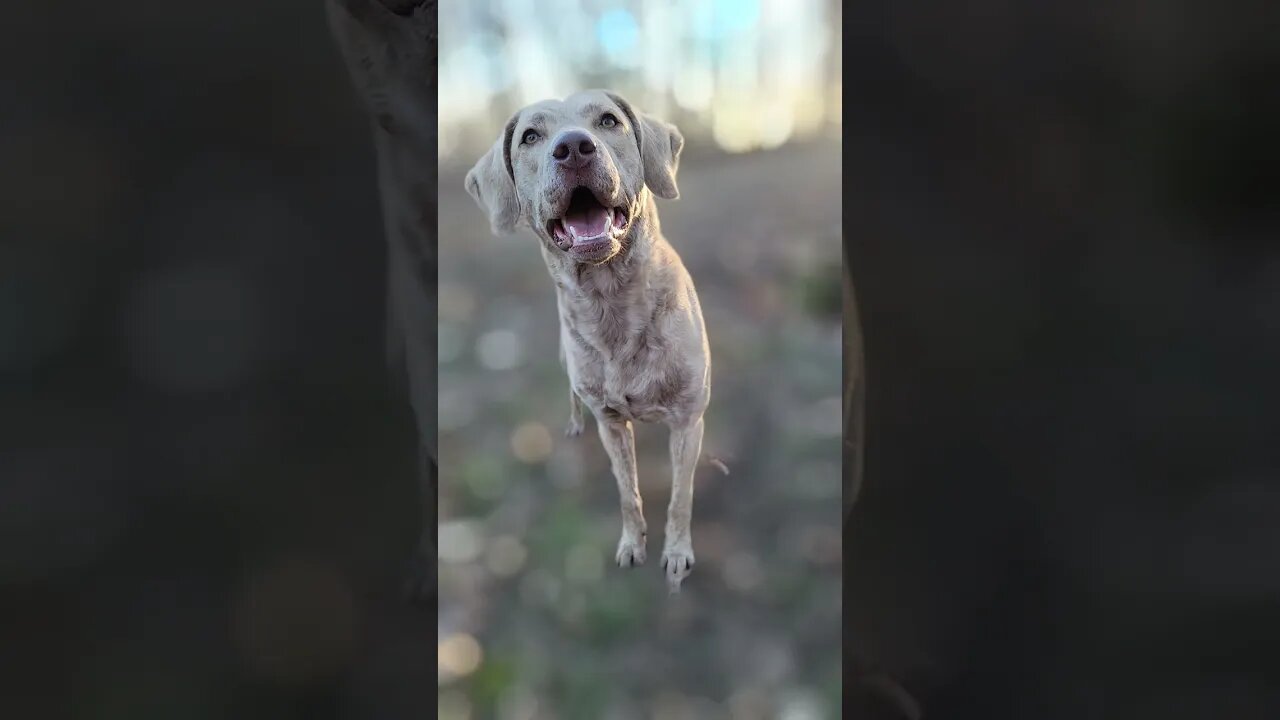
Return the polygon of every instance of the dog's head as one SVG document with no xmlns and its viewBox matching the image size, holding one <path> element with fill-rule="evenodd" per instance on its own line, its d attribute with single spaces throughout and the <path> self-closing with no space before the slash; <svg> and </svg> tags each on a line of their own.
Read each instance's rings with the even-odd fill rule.
<svg viewBox="0 0 1280 720">
<path fill-rule="evenodd" d="M 466 176 L 466 189 L 488 214 L 494 234 L 511 233 L 522 220 L 551 247 L 580 263 L 602 263 L 615 256 L 646 204 L 645 190 L 665 199 L 677 199 L 676 173 L 684 139 L 674 126 L 635 111 L 625 100 L 611 92 L 595 90 L 578 93 L 563 100 L 542 101 L 524 108 L 511 118 L 496 142 Z"/>
</svg>

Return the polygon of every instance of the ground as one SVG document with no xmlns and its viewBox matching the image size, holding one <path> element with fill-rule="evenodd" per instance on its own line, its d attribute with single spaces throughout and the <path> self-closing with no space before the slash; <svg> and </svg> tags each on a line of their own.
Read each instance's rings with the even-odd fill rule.
<svg viewBox="0 0 1280 720">
<path fill-rule="evenodd" d="M 441 633 L 476 636 L 485 658 L 477 670 L 459 679 L 443 677 L 442 713 L 467 703 L 478 716 L 536 698 L 541 717 L 648 717 L 656 709 L 671 717 L 741 717 L 742 705 L 786 707 L 802 717 L 836 717 L 840 690 L 840 307 L 839 302 L 840 144 L 827 139 L 754 154 L 731 155 L 690 147 L 680 170 L 681 200 L 658 202 L 664 231 L 689 268 L 702 300 L 712 348 L 713 386 L 704 451 L 727 459 L 731 476 L 705 463 L 697 473 L 693 531 L 698 563 L 680 596 L 668 597 L 657 561 L 670 486 L 665 427 L 637 426 L 638 462 L 649 532 L 650 561 L 638 569 L 620 570 L 612 562 L 620 525 L 616 487 L 590 417 L 581 437 L 563 435 L 569 416 L 567 379 L 557 360 L 557 329 L 553 289 L 532 234 L 493 238 L 484 216 L 463 190 L 464 164 L 442 168 L 440 197 L 441 513 Z"/>
</svg>

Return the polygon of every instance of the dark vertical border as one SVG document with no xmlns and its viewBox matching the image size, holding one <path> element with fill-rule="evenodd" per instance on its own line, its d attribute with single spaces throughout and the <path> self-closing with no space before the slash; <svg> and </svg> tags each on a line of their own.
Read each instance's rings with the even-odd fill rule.
<svg viewBox="0 0 1280 720">
<path fill-rule="evenodd" d="M 5 154 L 0 183 L 0 513 L 0 717 L 119 717 L 305 718 L 429 716 L 429 608 L 435 606 L 436 3 L 334 0 L 261 3 L 247 1 L 179 6 L 161 3 L 32 5 L 4 25 L 7 76 L 0 87 Z M 400 561 L 411 559 L 407 589 L 421 611 L 400 599 Z M 382 193 L 385 241 L 379 238 L 374 182 L 401 193 Z M 385 306 L 390 373 L 381 363 Z M 371 120 L 367 128 L 352 111 L 358 98 Z M 421 514 L 411 482 L 418 459 Z"/>
<path fill-rule="evenodd" d="M 1280 63 L 1272 5 L 1219 8 L 1185 1 L 1134 5 L 998 3 L 980 13 L 946 4 L 855 3 L 845 13 L 844 225 L 846 293 L 844 599 L 845 718 L 1278 717 L 1274 617 L 1280 598 L 1274 554 L 1280 491 L 1274 428 L 1280 298 L 1278 81 Z M 866 426 L 859 422 L 858 380 L 865 382 Z M 861 336 L 867 364 L 855 364 Z"/>
<path fill-rule="evenodd" d="M 438 46 L 438 17 L 436 0 L 326 0 L 332 32 L 346 62 L 357 93 L 372 121 L 370 128 L 377 159 L 384 228 L 388 248 L 387 303 L 388 361 L 414 412 L 418 438 L 422 531 L 406 572 L 405 592 L 408 599 L 424 608 L 436 608 L 438 460 L 436 437 L 437 327 L 434 309 L 437 290 L 437 197 L 436 122 Z"/>
<path fill-rule="evenodd" d="M 857 220 L 865 214 L 859 209 L 857 183 L 850 169 L 858 163 L 852 155 L 849 128 L 859 126 L 849 120 L 846 112 L 843 149 L 842 260 L 843 371 L 842 376 L 843 420 L 842 486 L 843 582 L 842 666 L 843 686 L 842 717 L 864 720 L 917 720 L 922 717 L 922 707 L 901 681 L 878 667 L 864 653 L 858 628 L 852 617 L 851 594 L 858 591 L 853 563 L 857 556 L 852 546 L 858 501 L 863 492 L 868 444 L 867 409 L 869 370 L 866 338 L 858 301 Z M 841 64 L 851 71 L 843 73 L 842 106 L 852 113 L 858 112 L 859 92 L 870 89 L 855 67 L 847 68 L 845 48 L 858 48 L 869 40 L 858 33 L 865 30 L 868 17 L 875 14 L 875 7 L 862 6 L 851 13 L 839 11 L 841 26 Z"/>
</svg>

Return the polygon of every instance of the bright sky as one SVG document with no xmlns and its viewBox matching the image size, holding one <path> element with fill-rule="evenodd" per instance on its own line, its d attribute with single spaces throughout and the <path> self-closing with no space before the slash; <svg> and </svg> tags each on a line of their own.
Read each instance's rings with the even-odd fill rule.
<svg viewBox="0 0 1280 720">
<path fill-rule="evenodd" d="M 583 88 L 606 86 L 616 90 L 647 111 L 679 121 L 686 134 L 703 130 L 726 150 L 737 152 L 772 147 L 840 122 L 840 81 L 838 4 L 822 0 L 446 0 L 440 3 L 440 154 L 470 153 L 492 141 L 504 120 L 521 105 L 551 97 L 561 97 Z"/>
</svg>

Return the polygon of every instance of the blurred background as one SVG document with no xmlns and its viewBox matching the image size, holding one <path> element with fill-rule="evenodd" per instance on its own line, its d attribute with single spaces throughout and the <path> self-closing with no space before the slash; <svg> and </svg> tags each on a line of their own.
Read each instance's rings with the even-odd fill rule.
<svg viewBox="0 0 1280 720">
<path fill-rule="evenodd" d="M 370 130 L 317 1 L 232 1 L 176 7 L 171 3 L 33 5 L 5 19 L 0 58 L 0 481 L 0 716 L 85 719 L 260 718 L 426 718 L 434 709 L 432 620 L 403 603 L 398 583 L 419 529 L 415 439 L 411 413 L 386 368 L 384 346 L 385 256 Z"/>
<path fill-rule="evenodd" d="M 1280 54 L 1273 6 L 1144 1 L 1111 3 L 854 4 L 846 7 L 846 237 L 865 327 L 869 378 L 868 451 L 864 489 L 846 537 L 846 651 L 895 673 L 923 701 L 926 718 L 1270 718 L 1280 716 L 1275 608 L 1280 606 L 1280 494 L 1275 405 L 1280 349 L 1280 252 L 1276 198 L 1280 195 Z"/>
<path fill-rule="evenodd" d="M 440 525 L 439 713 L 447 719 L 838 718 L 841 697 L 840 614 L 840 43 L 838 5 L 825 2 L 452 2 L 440 4 Z M 493 143 L 510 115 L 526 104 L 592 87 L 615 89 L 639 108 L 677 124 L 687 140 L 679 175 L 680 201 L 658 203 L 664 230 L 695 279 L 710 334 L 714 385 L 703 450 L 727 458 L 733 474 L 725 477 L 706 464 L 698 469 L 693 531 L 698 564 L 680 596 L 668 598 L 659 563 L 671 472 L 664 425 L 637 425 L 638 467 L 650 533 L 648 563 L 623 571 L 612 563 L 621 524 L 616 486 L 592 419 L 582 437 L 567 439 L 568 380 L 557 359 L 558 325 L 552 284 L 532 233 L 493 238 L 485 216 L 463 189 L 464 174 Z"/>
<path fill-rule="evenodd" d="M 778 148 L 789 142 L 838 140 L 841 119 L 840 4 L 826 0 L 708 0 L 647 2 L 611 0 L 486 0 L 478 2 L 440 3 L 439 108 L 439 152 L 443 164 L 468 164 L 489 147 L 512 114 L 527 104 L 593 87 L 617 91 L 634 105 L 681 127 L 693 147 L 737 153 Z"/>
</svg>

